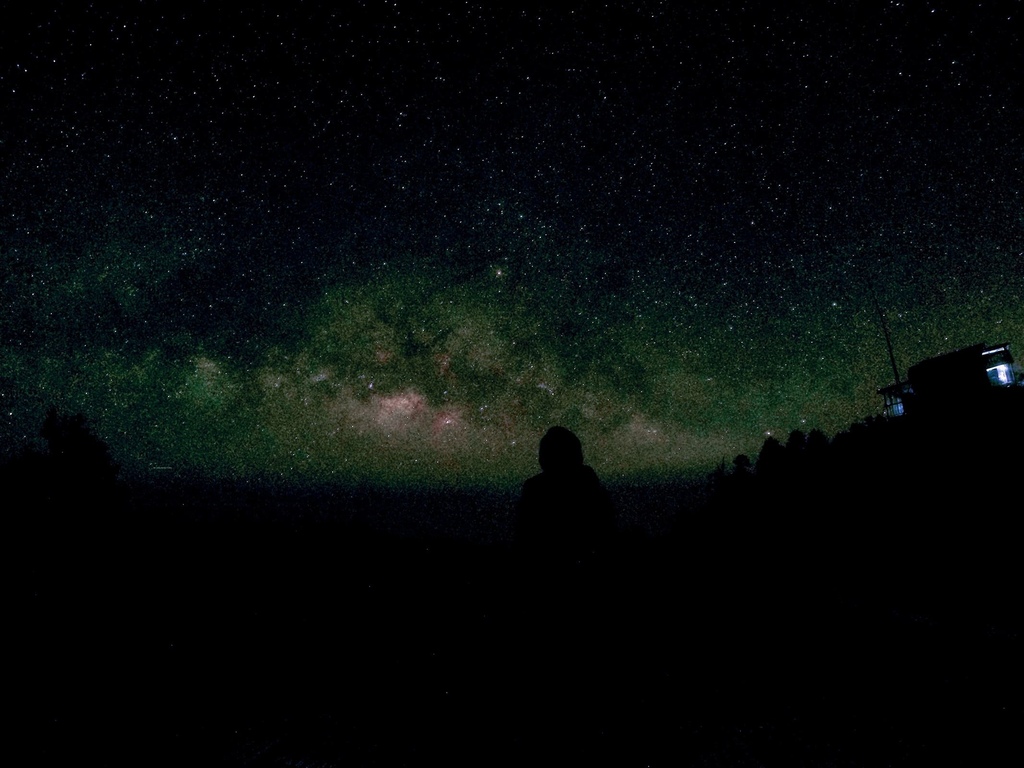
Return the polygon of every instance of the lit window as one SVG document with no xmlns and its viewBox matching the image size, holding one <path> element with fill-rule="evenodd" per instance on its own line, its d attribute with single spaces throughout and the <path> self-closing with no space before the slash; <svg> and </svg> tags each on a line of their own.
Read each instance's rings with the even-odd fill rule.
<svg viewBox="0 0 1024 768">
<path fill-rule="evenodd" d="M 1009 364 L 1001 364 L 987 369 L 988 378 L 992 385 L 997 386 L 1007 386 L 1013 383 L 1013 378 L 1011 368 Z"/>
</svg>

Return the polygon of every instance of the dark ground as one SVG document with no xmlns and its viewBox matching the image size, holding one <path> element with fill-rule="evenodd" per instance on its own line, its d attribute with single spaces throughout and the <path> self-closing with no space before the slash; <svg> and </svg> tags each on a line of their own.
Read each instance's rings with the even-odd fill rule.
<svg viewBox="0 0 1024 768">
<path fill-rule="evenodd" d="M 665 537 L 624 534 L 603 566 L 537 579 L 503 545 L 384 535 L 357 524 L 320 520 L 301 523 L 166 519 L 157 524 L 36 532 L 7 541 L 15 589 L 7 613 L 12 749 L 20 766 L 90 765 L 187 766 L 537 765 L 872 766 L 1020 764 L 1024 726 L 1020 583 L 1015 565 L 909 556 L 878 550 L 839 551 L 685 531 Z"/>
</svg>

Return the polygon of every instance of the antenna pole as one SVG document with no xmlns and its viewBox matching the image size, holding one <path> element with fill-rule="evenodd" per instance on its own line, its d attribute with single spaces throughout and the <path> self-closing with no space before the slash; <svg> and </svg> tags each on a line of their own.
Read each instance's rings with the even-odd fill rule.
<svg viewBox="0 0 1024 768">
<path fill-rule="evenodd" d="M 869 280 L 869 287 L 874 305 L 879 316 L 887 347 L 889 357 L 893 372 L 896 385 L 901 384 L 901 379 L 895 359 L 890 334 L 885 315 L 878 301 L 874 291 L 873 285 Z"/>
</svg>

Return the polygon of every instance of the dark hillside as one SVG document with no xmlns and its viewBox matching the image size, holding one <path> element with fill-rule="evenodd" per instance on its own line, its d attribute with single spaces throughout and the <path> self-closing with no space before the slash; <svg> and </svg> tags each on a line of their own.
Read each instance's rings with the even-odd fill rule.
<svg viewBox="0 0 1024 768">
<path fill-rule="evenodd" d="M 93 506 L 73 519 L 50 508 L 51 526 L 12 525 L 36 514 L 30 500 L 9 508 L 8 552 L 15 569 L 11 622 L 19 707 L 12 724 L 31 754 L 21 765 L 68 764 L 89 756 L 104 764 L 261 766 L 454 764 L 521 765 L 560 756 L 577 763 L 624 765 L 863 765 L 988 764 L 1018 745 L 1022 710 L 1020 582 L 1007 521 L 1020 511 L 1011 483 L 977 486 L 994 457 L 960 453 L 956 442 L 926 459 L 917 439 L 880 422 L 860 426 L 830 441 L 820 457 L 798 438 L 719 478 L 719 492 L 705 507 L 680 509 L 676 528 L 661 536 L 625 527 L 602 557 L 586 565 L 536 568 L 503 541 L 479 542 L 436 534 L 392 534 L 311 501 L 307 516 L 289 517 L 262 509 L 259 494 L 241 500 L 226 517 L 167 496 L 153 515 L 112 516 Z M 908 457 L 910 488 L 870 481 L 882 457 Z M 965 492 L 958 519 L 946 504 Z M 944 462 L 944 475 L 930 475 L 933 459 Z"/>
</svg>

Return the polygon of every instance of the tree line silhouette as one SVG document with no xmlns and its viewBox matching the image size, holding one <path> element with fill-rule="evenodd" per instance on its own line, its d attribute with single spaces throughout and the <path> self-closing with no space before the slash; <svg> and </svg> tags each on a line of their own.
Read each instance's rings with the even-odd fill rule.
<svg viewBox="0 0 1024 768">
<path fill-rule="evenodd" d="M 926 418 L 869 416 L 830 438 L 819 429 L 791 431 L 784 441 L 768 435 L 756 455 L 738 454 L 727 467 L 724 461 L 708 475 L 710 490 L 702 506 L 679 508 L 674 535 L 722 535 L 759 540 L 779 546 L 798 529 L 805 536 L 826 530 L 842 531 L 852 543 L 883 528 L 896 537 L 919 525 L 937 526 L 954 503 L 953 517 L 985 526 L 1000 517 L 1020 511 L 1020 467 L 1024 429 L 1024 389 L 993 390 L 989 398 L 968 403 L 960 410 Z M 0 475 L 6 495 L 32 520 L 60 522 L 112 519 L 124 514 L 130 489 L 120 480 L 120 466 L 113 460 L 107 444 L 96 435 L 84 413 L 66 414 L 51 406 L 38 432 L 45 448 L 25 447 L 0 466 Z M 572 525 L 541 508 L 540 514 L 526 517 L 531 539 L 539 545 L 548 515 L 550 527 Z M 589 489 L 583 495 L 602 520 L 611 516 L 605 491 L 599 488 L 600 503 Z M 559 474 L 548 471 L 527 483 L 524 489 L 530 496 Z M 570 531 L 551 527 L 551 540 L 571 541 Z M 585 516 L 574 522 L 581 530 L 592 523 Z"/>
<path fill-rule="evenodd" d="M 1020 470 L 1024 452 L 1024 388 L 991 391 L 952 410 L 920 416 L 869 417 L 830 438 L 818 430 L 790 432 L 784 442 L 773 436 L 767 437 L 755 458 L 740 454 L 727 467 L 724 462 L 710 474 L 711 490 L 707 506 L 700 510 L 681 510 L 675 533 L 679 540 L 727 542 L 755 565 L 810 567 L 810 573 L 875 582 L 878 586 L 897 585 L 909 577 L 930 581 L 936 593 L 956 583 L 956 590 L 973 589 L 977 598 L 995 603 L 1008 598 L 1016 582 L 1013 530 L 1022 512 Z"/>
<path fill-rule="evenodd" d="M 52 765 L 88 751 L 125 754 L 144 762 L 157 744 L 184 765 L 197 756 L 235 755 L 223 765 L 313 764 L 415 762 L 425 754 L 464 755 L 474 762 L 521 764 L 554 748 L 567 755 L 634 765 L 639 757 L 687 763 L 741 750 L 762 764 L 792 764 L 794 755 L 818 749 L 826 762 L 858 751 L 869 765 L 915 745 L 912 757 L 928 762 L 947 753 L 946 732 L 964 733 L 964 750 L 1002 743 L 1003 694 L 1020 680 L 1009 670 L 965 666 L 958 654 L 999 664 L 1008 656 L 974 627 L 1021 630 L 1009 524 L 1019 512 L 1020 398 L 979 413 L 979 420 L 867 419 L 830 439 L 819 430 L 766 439 L 759 453 L 716 468 L 705 504 L 681 506 L 671 535 L 647 538 L 608 527 L 608 499 L 572 436 L 554 429 L 560 455 L 524 482 L 524 549 L 423 538 L 395 538 L 352 526 L 154 525 L 127 542 L 117 533 L 126 491 L 108 449 L 82 416 L 49 411 L 39 432 L 46 449 L 27 449 L 0 469 L 15 517 L 34 520 L 35 537 L 16 576 L 16 656 L 31 673 L 31 683 L 13 691 L 38 758 Z M 884 608 L 934 619 L 978 617 L 946 636 L 927 623 L 893 622 Z M 866 711 L 857 696 L 875 697 Z"/>
</svg>

